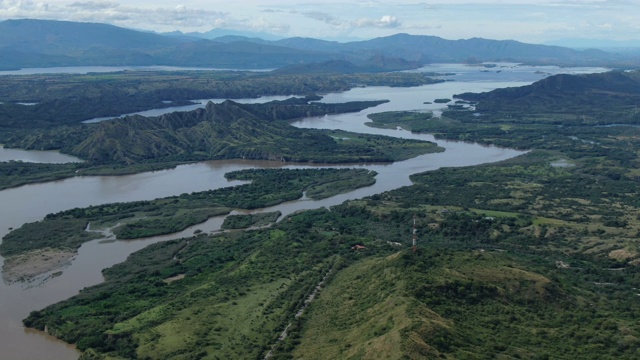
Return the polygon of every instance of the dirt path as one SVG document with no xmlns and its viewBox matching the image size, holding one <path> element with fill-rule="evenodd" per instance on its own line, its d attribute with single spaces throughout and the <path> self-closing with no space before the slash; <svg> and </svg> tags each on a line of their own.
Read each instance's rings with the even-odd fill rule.
<svg viewBox="0 0 640 360">
<path fill-rule="evenodd" d="M 307 298 L 304 303 L 295 315 L 296 319 L 302 316 L 307 307 L 314 301 L 318 293 L 321 289 L 329 275 L 334 271 L 331 269 L 316 286 L 311 294 Z M 282 332 L 278 338 L 278 339 L 271 349 L 266 355 L 264 359 L 268 359 L 272 357 L 275 349 L 279 343 L 283 341 L 287 337 L 288 333 L 287 332 L 292 323 L 289 323 Z"/>
</svg>

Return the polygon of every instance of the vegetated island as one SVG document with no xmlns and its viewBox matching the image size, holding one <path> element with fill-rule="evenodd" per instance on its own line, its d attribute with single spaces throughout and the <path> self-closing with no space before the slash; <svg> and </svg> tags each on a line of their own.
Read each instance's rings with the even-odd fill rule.
<svg viewBox="0 0 640 360">
<path fill-rule="evenodd" d="M 41 221 L 25 224 L 6 235 L 0 245 L 0 254 L 7 259 L 2 271 L 7 281 L 27 280 L 65 265 L 83 243 L 105 236 L 100 230 L 108 229 L 118 239 L 134 239 L 174 233 L 203 222 L 212 217 L 229 214 L 233 209 L 254 209 L 267 207 L 300 198 L 305 194 L 311 199 L 321 199 L 375 184 L 376 172 L 363 169 L 254 169 L 226 173 L 225 177 L 230 180 L 242 180 L 250 182 L 242 185 L 146 201 L 108 204 L 68 210 L 48 215 Z M 251 220 L 249 226 L 261 226 L 266 219 L 255 218 Z M 92 231 L 87 231 L 90 223 Z"/>
<path fill-rule="evenodd" d="M 398 358 L 478 357 L 616 359 L 637 359 L 640 331 L 637 323 L 640 252 L 637 248 L 639 210 L 637 176 L 640 129 L 628 126 L 595 127 L 587 121 L 580 125 L 583 113 L 598 113 L 600 120 L 635 119 L 633 91 L 604 92 L 629 107 L 607 107 L 607 103 L 582 103 L 574 116 L 560 116 L 556 109 L 570 109 L 579 103 L 570 90 L 559 86 L 527 100 L 538 113 L 519 112 L 516 107 L 503 112 L 490 104 L 514 100 L 497 91 L 471 109 L 446 112 L 440 122 L 454 130 L 439 136 L 467 138 L 486 143 L 517 143 L 531 148 L 530 153 L 498 164 L 438 170 L 412 176 L 413 185 L 338 206 L 295 214 L 267 229 L 185 239 L 156 244 L 131 255 L 127 261 L 104 271 L 106 282 L 84 290 L 75 297 L 32 313 L 24 322 L 27 326 L 44 329 L 84 351 L 83 359 L 108 357 L 131 358 L 262 358 L 270 351 L 275 358 Z M 606 77 L 578 76 L 582 85 L 573 89 L 584 95 Z M 416 221 L 417 251 L 410 251 L 413 221 Z M 551 125 L 555 119 L 576 121 L 575 127 Z M 310 294 L 316 293 L 312 303 L 304 305 Z M 559 159 L 574 166 L 557 166 Z M 483 115 L 492 110 L 501 117 Z M 295 316 L 306 305 L 303 316 Z M 287 337 L 278 340 L 285 328 Z"/>
</svg>

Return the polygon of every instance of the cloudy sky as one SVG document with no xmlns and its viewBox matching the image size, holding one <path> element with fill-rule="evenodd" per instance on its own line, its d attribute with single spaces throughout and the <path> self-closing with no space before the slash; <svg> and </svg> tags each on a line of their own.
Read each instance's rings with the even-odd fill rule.
<svg viewBox="0 0 640 360">
<path fill-rule="evenodd" d="M 449 39 L 480 37 L 495 39 L 513 39 L 526 42 L 537 43 L 564 38 L 587 38 L 621 40 L 640 38 L 640 1 L 636 0 L 446 0 L 424 1 L 402 0 L 341 0 L 247 0 L 223 1 L 185 0 L 73 1 L 0 0 L 0 19 L 34 18 L 108 23 L 125 27 L 163 32 L 177 30 L 185 32 L 202 31 L 219 28 L 271 33 L 283 37 L 299 36 L 339 40 L 365 39 L 402 32 L 413 34 L 434 35 Z"/>
</svg>

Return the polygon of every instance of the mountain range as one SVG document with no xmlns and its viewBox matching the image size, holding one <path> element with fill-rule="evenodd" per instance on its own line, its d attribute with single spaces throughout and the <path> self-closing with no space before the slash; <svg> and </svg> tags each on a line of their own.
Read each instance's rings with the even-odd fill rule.
<svg viewBox="0 0 640 360">
<path fill-rule="evenodd" d="M 505 61 L 543 64 L 578 65 L 607 65 L 627 62 L 629 58 L 623 55 L 609 53 L 599 50 L 577 50 L 556 46 L 527 44 L 511 40 L 501 41 L 476 38 L 461 40 L 448 40 L 433 36 L 400 34 L 368 40 L 343 43 L 307 38 L 291 38 L 276 40 L 268 40 L 238 35 L 227 35 L 210 40 L 184 34 L 159 34 L 127 29 L 105 24 L 26 19 L 0 21 L 0 69 L 13 69 L 29 67 L 72 66 L 136 66 L 159 65 L 239 69 L 266 69 L 331 61 L 346 61 L 364 69 L 385 70 L 397 70 L 415 68 L 427 63 Z M 338 63 L 340 68 L 351 67 Z"/>
<path fill-rule="evenodd" d="M 576 49 L 599 49 L 612 52 L 640 52 L 640 39 L 624 40 L 595 39 L 577 38 L 566 38 L 544 43 L 547 45 L 568 47 Z"/>
</svg>

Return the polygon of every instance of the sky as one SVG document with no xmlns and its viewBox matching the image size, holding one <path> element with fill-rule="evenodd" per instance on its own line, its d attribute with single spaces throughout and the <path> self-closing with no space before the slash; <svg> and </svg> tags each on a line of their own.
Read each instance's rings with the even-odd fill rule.
<svg viewBox="0 0 640 360">
<path fill-rule="evenodd" d="M 640 39 L 640 0 L 447 0 L 425 1 L 401 0 L 341 0 L 247 0 L 223 1 L 187 0 L 169 1 L 165 0 L 91 1 L 64 1 L 0 0 L 0 20 L 28 18 L 106 23 L 129 28 L 166 32 L 178 30 L 185 32 L 203 32 L 216 28 L 268 33 L 283 37 L 299 36 L 341 41 L 368 39 L 400 33 L 437 36 L 447 39 L 465 39 L 476 37 L 501 40 L 510 39 L 531 43 L 541 43 L 564 38 L 582 38 L 616 40 Z"/>
</svg>

